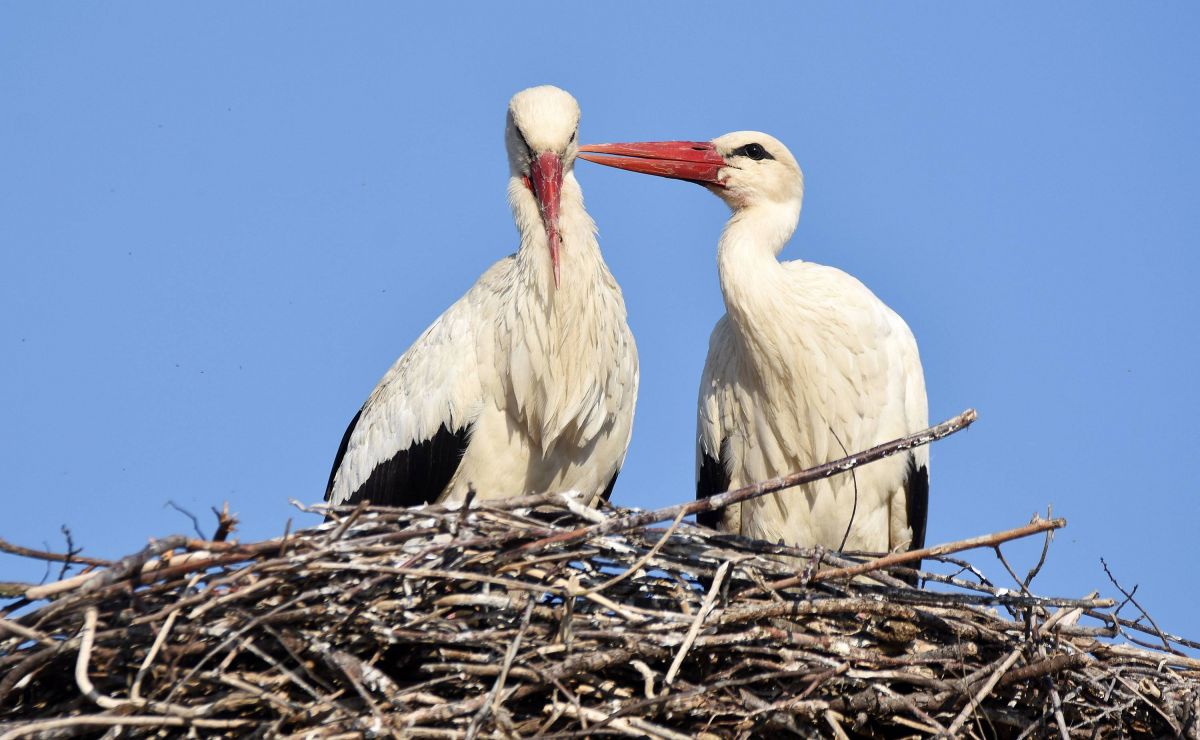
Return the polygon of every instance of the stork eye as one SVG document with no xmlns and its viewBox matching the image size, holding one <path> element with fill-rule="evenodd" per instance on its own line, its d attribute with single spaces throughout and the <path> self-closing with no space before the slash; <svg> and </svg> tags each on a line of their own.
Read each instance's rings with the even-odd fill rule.
<svg viewBox="0 0 1200 740">
<path fill-rule="evenodd" d="M 535 159 L 535 152 L 526 139 L 524 134 L 519 127 L 516 130 L 519 139 L 522 145 L 523 145 L 530 160 Z"/>
<path fill-rule="evenodd" d="M 758 161 L 765 159 L 775 159 L 762 145 L 755 143 L 751 143 L 735 149 L 731 154 L 737 156 L 746 156 L 753 160 Z"/>
<path fill-rule="evenodd" d="M 577 134 L 577 130 L 572 132 L 572 134 L 568 142 L 568 146 L 569 145 L 575 142 Z"/>
</svg>

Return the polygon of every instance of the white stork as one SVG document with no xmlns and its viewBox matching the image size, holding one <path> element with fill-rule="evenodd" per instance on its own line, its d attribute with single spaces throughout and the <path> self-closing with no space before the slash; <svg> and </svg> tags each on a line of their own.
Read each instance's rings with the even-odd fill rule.
<svg viewBox="0 0 1200 740">
<path fill-rule="evenodd" d="M 508 196 L 521 241 L 516 252 L 493 264 L 469 291 L 441 315 L 389 369 L 349 425 L 339 447 L 326 490 L 326 500 L 334 506 L 361 501 L 398 507 L 462 499 L 471 489 L 482 499 L 549 491 L 577 490 L 594 503 L 609 496 L 629 444 L 638 380 L 638 362 L 621 292 L 603 260 L 573 167 L 577 151 L 578 104 L 570 94 L 550 85 L 520 91 L 509 102 L 505 135 L 510 170 Z"/>
<path fill-rule="evenodd" d="M 803 196 L 803 174 L 789 150 L 772 136 L 756 132 L 734 132 L 708 142 L 660 142 L 582 146 L 583 159 L 624 169 L 700 183 L 727 203 L 733 212 L 719 239 L 717 262 L 726 311 L 713 330 L 698 399 L 697 498 L 808 468 L 928 427 L 927 398 L 916 343 L 907 324 L 857 279 L 835 268 L 802 261 L 780 262 L 777 257 L 797 227 Z M 928 451 L 924 446 L 907 455 L 888 458 L 839 476 L 735 505 L 700 520 L 723 530 L 783 544 L 881 552 L 923 547 L 928 499 Z"/>
</svg>

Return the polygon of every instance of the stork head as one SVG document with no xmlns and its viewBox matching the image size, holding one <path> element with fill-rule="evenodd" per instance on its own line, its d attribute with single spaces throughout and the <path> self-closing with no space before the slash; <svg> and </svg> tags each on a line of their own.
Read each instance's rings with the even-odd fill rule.
<svg viewBox="0 0 1200 740">
<path fill-rule="evenodd" d="M 564 173 L 572 167 L 577 149 L 577 134 L 580 116 L 579 105 L 570 94 L 554 86 L 545 85 L 526 89 L 513 96 L 508 107 L 506 127 L 506 144 L 512 177 L 519 179 L 536 200 L 540 217 L 547 236 L 555 283 L 559 283 L 559 249 L 561 242 L 559 227 L 560 198 Z"/>
<path fill-rule="evenodd" d="M 707 142 L 675 141 L 586 145 L 580 148 L 580 157 L 589 161 L 630 171 L 696 182 L 720 197 L 735 211 L 763 204 L 799 205 L 803 197 L 803 175 L 794 157 L 782 143 L 768 134 L 751 131 L 740 131 L 727 134 Z"/>
</svg>

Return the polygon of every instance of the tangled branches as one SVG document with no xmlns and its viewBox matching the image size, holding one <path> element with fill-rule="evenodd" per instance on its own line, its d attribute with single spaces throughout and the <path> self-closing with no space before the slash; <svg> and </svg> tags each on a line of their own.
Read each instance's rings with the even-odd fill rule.
<svg viewBox="0 0 1200 740">
<path fill-rule="evenodd" d="M 1179 649 L 1199 646 L 1118 615 L 1111 599 L 1036 597 L 1029 588 L 1033 573 L 1006 590 L 951 553 L 970 548 L 999 549 L 1006 540 L 1061 528 L 1063 520 L 1036 519 L 1026 527 L 922 551 L 924 588 L 907 586 L 916 557 L 893 556 L 869 562 L 823 551 L 782 547 L 720 534 L 688 524 L 677 507 L 665 528 L 648 528 L 644 512 L 587 510 L 567 495 L 416 509 L 343 509 L 321 526 L 250 545 L 177 536 L 159 539 L 144 551 L 55 583 L 30 588 L 0 614 L 0 737 L 143 736 L 192 732 L 207 737 L 571 737 L 609 735 L 659 738 L 797 736 L 1200 737 L 1200 663 Z"/>
<path fill-rule="evenodd" d="M 1047 599 L 997 588 L 955 560 L 934 558 L 957 575 L 927 574 L 939 590 L 911 588 L 891 574 L 876 572 L 869 581 L 824 576 L 853 564 L 827 552 L 791 549 L 722 535 L 675 520 L 667 530 L 638 528 L 577 540 L 545 537 L 595 525 L 564 509 L 512 510 L 477 504 L 468 509 L 360 510 L 312 530 L 249 545 L 174 538 L 161 558 L 132 557 L 139 566 L 96 571 L 37 610 L 0 622 L 0 736 L 55 736 L 119 726 L 132 736 L 193 726 L 206 735 L 386 735 L 428 737 L 606 734 L 659 737 L 752 735 L 780 731 L 891 736 L 900 732 L 992 736 L 1098 733 L 1196 736 L 1200 660 L 1107 640 L 1121 629 L 1108 599 Z M 1037 520 L 1032 528 L 1050 530 L 1059 521 Z"/>
</svg>

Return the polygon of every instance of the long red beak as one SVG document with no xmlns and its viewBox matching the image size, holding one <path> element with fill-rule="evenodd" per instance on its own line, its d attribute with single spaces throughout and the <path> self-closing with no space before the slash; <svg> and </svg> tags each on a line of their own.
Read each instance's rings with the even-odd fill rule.
<svg viewBox="0 0 1200 740">
<path fill-rule="evenodd" d="M 718 178 L 718 173 L 726 164 L 711 142 L 675 141 L 660 142 L 612 143 L 581 146 L 579 157 L 591 162 L 635 172 L 685 180 L 707 185 L 725 186 Z"/>
<path fill-rule="evenodd" d="M 561 158 L 553 152 L 542 152 L 533 162 L 531 168 L 531 187 L 538 202 L 548 239 L 556 289 L 558 287 L 560 274 L 559 263 L 560 234 L 559 229 L 559 214 L 563 168 Z"/>
</svg>

